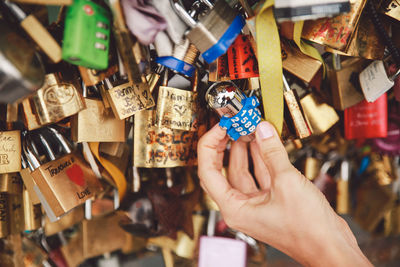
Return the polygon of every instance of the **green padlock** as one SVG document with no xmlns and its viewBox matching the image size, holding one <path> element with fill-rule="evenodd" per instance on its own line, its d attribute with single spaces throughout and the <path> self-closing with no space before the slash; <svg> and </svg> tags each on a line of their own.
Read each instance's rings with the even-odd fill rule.
<svg viewBox="0 0 400 267">
<path fill-rule="evenodd" d="M 74 0 L 73 4 L 67 8 L 63 41 L 62 52 L 62 59 L 72 64 L 94 69 L 106 69 L 108 66 L 108 55 L 110 40 L 111 13 L 107 8 L 89 0 Z"/>
</svg>

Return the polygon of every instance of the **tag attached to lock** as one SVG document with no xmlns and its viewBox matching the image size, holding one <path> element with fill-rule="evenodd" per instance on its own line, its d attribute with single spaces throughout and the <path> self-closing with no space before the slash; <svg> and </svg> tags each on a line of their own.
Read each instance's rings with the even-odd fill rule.
<svg viewBox="0 0 400 267">
<path fill-rule="evenodd" d="M 377 100 L 383 94 L 393 87 L 395 83 L 394 81 L 399 74 L 400 76 L 400 68 L 393 76 L 389 77 L 388 76 L 384 63 L 382 60 L 377 60 L 372 62 L 368 67 L 361 72 L 359 77 L 362 91 L 363 91 L 365 98 L 368 102 L 373 102 Z"/>
<path fill-rule="evenodd" d="M 0 131 L 0 173 L 8 173 L 19 172 L 21 169 L 21 140 L 19 129 L 14 131 Z"/>
</svg>

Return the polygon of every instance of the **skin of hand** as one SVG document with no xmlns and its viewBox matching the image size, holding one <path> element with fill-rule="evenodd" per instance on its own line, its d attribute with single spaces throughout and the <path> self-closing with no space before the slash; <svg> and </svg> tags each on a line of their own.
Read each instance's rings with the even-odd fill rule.
<svg viewBox="0 0 400 267">
<path fill-rule="evenodd" d="M 322 193 L 291 164 L 286 151 L 273 126 L 267 122 L 261 122 L 257 127 L 255 140 L 250 143 L 250 151 L 254 165 L 255 178 L 259 184 L 258 188 L 248 169 L 248 154 L 247 143 L 237 141 L 232 143 L 227 179 L 222 174 L 224 151 L 229 140 L 225 130 L 216 125 L 199 140 L 198 147 L 198 173 L 202 187 L 214 200 L 218 205 L 225 221 L 230 227 L 247 234 L 280 250 L 306 266 L 372 266 L 359 248 L 356 240 L 346 222 L 335 213 Z"/>
</svg>

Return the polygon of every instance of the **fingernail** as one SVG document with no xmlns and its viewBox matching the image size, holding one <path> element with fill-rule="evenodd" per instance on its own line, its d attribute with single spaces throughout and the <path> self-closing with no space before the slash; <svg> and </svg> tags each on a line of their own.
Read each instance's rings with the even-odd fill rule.
<svg viewBox="0 0 400 267">
<path fill-rule="evenodd" d="M 274 134 L 274 130 L 272 125 L 267 122 L 263 121 L 265 122 L 261 122 L 257 127 L 256 132 L 256 136 L 260 139 L 262 140 L 265 139 L 272 137 Z"/>
</svg>

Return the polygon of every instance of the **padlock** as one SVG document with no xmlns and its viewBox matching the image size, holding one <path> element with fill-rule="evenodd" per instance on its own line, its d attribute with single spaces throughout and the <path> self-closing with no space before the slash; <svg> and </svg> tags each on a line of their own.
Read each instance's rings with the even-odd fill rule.
<svg viewBox="0 0 400 267">
<path fill-rule="evenodd" d="M 21 154 L 21 139 L 19 130 L 15 130 L 13 131 L 0 131 L 0 173 L 10 173 L 17 172 L 21 170 L 21 160 L 20 162 Z"/>
<path fill-rule="evenodd" d="M 333 69 L 328 69 L 328 74 L 330 82 L 334 107 L 337 109 L 343 110 L 352 106 L 360 102 L 364 99 L 358 79 L 359 72 L 364 68 L 366 64 L 366 60 L 358 58 L 352 58 L 341 62 L 341 57 L 337 54 L 333 54 Z"/>
<path fill-rule="evenodd" d="M 304 111 L 306 117 L 309 122 L 310 127 L 312 128 L 313 134 L 321 134 L 327 131 L 332 127 L 339 121 L 339 117 L 333 107 L 332 107 L 326 103 L 322 102 L 320 98 L 315 95 L 314 93 L 310 93 L 303 97 L 300 101 Z"/>
<path fill-rule="evenodd" d="M 302 33 L 302 38 L 321 44 L 346 53 L 347 52 L 356 29 L 363 9 L 367 1 L 365 0 L 353 0 L 349 3 L 351 4 L 350 12 L 338 15 L 331 18 L 321 18 L 321 19 L 305 21 Z"/>
<path fill-rule="evenodd" d="M 386 93 L 381 96 L 374 102 L 370 103 L 365 100 L 356 105 L 344 110 L 344 123 L 345 139 L 355 139 L 378 138 L 387 136 L 387 124 L 388 120 L 387 101 L 387 97 Z"/>
<path fill-rule="evenodd" d="M 196 69 L 194 65 L 198 58 L 199 53 L 195 45 L 191 44 L 187 38 L 183 39 L 181 44 L 175 45 L 172 56 L 167 56 L 157 57 L 155 62 L 169 68 L 170 69 L 179 73 L 187 76 L 192 77 Z"/>
<path fill-rule="evenodd" d="M 149 91 L 149 87 L 147 83 L 132 83 L 127 80 L 123 78 L 117 79 L 114 74 L 113 78 L 106 78 L 101 87 L 103 87 L 107 97 L 115 116 L 121 120 L 129 117 L 133 115 L 137 112 L 151 107 L 155 104 L 152 96 Z"/>
<path fill-rule="evenodd" d="M 165 127 L 178 130 L 190 131 L 194 131 L 198 128 L 197 107 L 197 93 L 198 73 L 196 72 L 192 80 L 192 91 L 170 87 L 167 85 L 168 71 L 166 71 L 164 76 L 165 76 L 162 86 L 159 86 L 156 113 L 156 126 L 161 127 Z"/>
<path fill-rule="evenodd" d="M 104 106 L 103 101 L 99 99 L 89 98 L 86 97 L 87 88 L 83 83 L 83 93 L 86 109 L 71 117 L 71 137 L 74 142 L 125 142 L 125 121 L 117 119 L 114 115 L 111 109 L 106 109 Z"/>
<path fill-rule="evenodd" d="M 110 67 L 105 70 L 99 70 L 91 69 L 80 66 L 78 67 L 82 80 L 86 86 L 94 86 L 98 84 L 104 80 L 104 79 L 109 77 L 116 73 L 118 70 L 118 65 L 114 64 L 113 65 L 111 61 L 110 63 Z"/>
<path fill-rule="evenodd" d="M 160 168 L 195 165 L 197 163 L 196 152 L 196 148 L 198 139 L 198 135 L 197 131 L 189 131 L 175 130 L 165 127 L 160 128 L 155 126 L 155 110 L 145 110 L 135 114 L 134 135 L 134 140 L 133 144 L 134 148 L 134 156 L 133 165 L 137 167 L 154 168 Z"/>
<path fill-rule="evenodd" d="M 61 61 L 61 47 L 53 37 L 47 30 L 38 20 L 34 15 L 26 15 L 25 13 L 18 5 L 7 0 L 1 6 L 8 8 L 9 12 L 18 20 L 21 26 L 26 32 L 37 44 L 43 51 L 53 62 L 53 63 L 57 63 Z"/>
<path fill-rule="evenodd" d="M 308 83 L 310 82 L 320 69 L 322 65 L 321 61 L 320 61 L 302 53 L 295 43 L 294 45 L 292 42 L 282 39 L 281 43 L 282 65 L 283 69 L 294 75 L 304 81 Z"/>
<path fill-rule="evenodd" d="M 10 216 L 8 206 L 8 194 L 4 193 L 0 193 L 0 238 L 3 238 L 9 235 L 9 230 Z"/>
<path fill-rule="evenodd" d="M 299 101 L 299 99 L 295 90 L 290 88 L 290 87 L 284 75 L 283 77 L 284 93 L 283 93 L 287 108 L 290 114 L 291 120 L 293 124 L 294 129 L 298 138 L 302 139 L 308 137 L 313 133 L 309 126 L 302 107 Z"/>
<path fill-rule="evenodd" d="M 313 181 L 314 185 L 323 193 L 330 204 L 332 204 L 335 202 L 337 194 L 337 189 L 336 182 L 333 178 L 330 172 L 331 168 L 335 165 L 335 160 L 329 159 L 323 163 L 321 167 L 320 171 L 318 175 Z"/>
<path fill-rule="evenodd" d="M 397 1 L 399 0 L 387 0 L 389 1 L 384 1 L 381 7 L 384 14 L 390 17 L 399 21 L 400 21 L 400 3 Z"/>
<path fill-rule="evenodd" d="M 312 181 L 318 176 L 322 163 L 320 158 L 319 158 L 314 155 L 313 156 L 313 151 L 309 151 L 307 154 L 303 164 L 302 172 L 306 178 Z"/>
<path fill-rule="evenodd" d="M 223 266 L 242 267 L 246 266 L 247 258 L 247 248 L 246 243 L 241 240 L 236 240 L 231 238 L 214 236 L 215 232 L 215 226 L 217 222 L 217 218 L 218 211 L 212 211 L 209 216 L 207 227 L 207 236 L 201 236 L 199 243 L 199 252 L 198 265 L 199 267 L 214 266 Z"/>
<path fill-rule="evenodd" d="M 233 9 L 223 0 L 217 0 L 214 5 L 208 10 L 202 14 L 199 15 L 199 18 L 197 22 L 176 0 L 172 1 L 175 10 L 180 17 L 191 29 L 186 33 L 186 37 L 191 41 L 202 54 L 203 59 L 209 64 L 225 53 L 241 31 L 245 24 L 245 20 L 237 11 Z M 208 3 L 210 1 L 203 1 Z"/>
<path fill-rule="evenodd" d="M 15 31 L 2 19 L 0 19 L 0 77 L 0 102 L 11 103 L 16 101 L 32 93 L 38 89 L 43 85 L 45 72 L 43 65 L 39 56 L 31 45 Z"/>
<path fill-rule="evenodd" d="M 37 91 L 31 98 L 34 105 L 34 111 L 40 125 L 45 125 L 57 122 L 65 118 L 73 115 L 84 109 L 85 109 L 85 104 L 81 95 L 77 87 L 78 85 L 71 82 L 64 82 L 60 73 L 46 74 L 44 86 Z M 26 102 L 27 107 L 30 102 Z M 28 109 L 28 115 L 30 112 Z M 30 118 L 26 118 L 27 121 Z"/>
<path fill-rule="evenodd" d="M 86 0 L 74 0 L 73 4 L 68 7 L 66 12 L 62 52 L 62 58 L 69 63 L 89 68 L 102 70 L 108 68 L 108 54 L 110 43 L 111 19 L 110 11 L 94 1 Z"/>
<path fill-rule="evenodd" d="M 20 194 L 8 195 L 8 202 L 10 218 L 10 234 L 18 234 L 24 231 L 24 215 L 23 202 L 22 193 Z"/>
<path fill-rule="evenodd" d="M 255 77 L 259 77 L 258 63 L 256 55 L 251 45 L 249 38 L 252 38 L 248 35 L 240 34 L 239 35 L 234 42 L 229 48 L 227 52 L 228 59 L 229 73 L 231 80 L 239 79 L 243 79 Z"/>
<path fill-rule="evenodd" d="M 51 222 L 47 216 L 44 220 L 44 231 L 47 237 L 56 234 L 72 227 L 84 220 L 84 206 L 82 205 L 73 209 L 62 217 L 57 221 L 53 222 Z"/>
<path fill-rule="evenodd" d="M 39 205 L 35 205 L 31 202 L 29 191 L 24 188 L 22 193 L 23 201 L 24 223 L 24 231 L 28 232 L 36 230 L 40 228 L 42 223 L 42 217 L 41 206 Z"/>
<path fill-rule="evenodd" d="M 231 81 L 227 82 L 219 82 L 215 83 L 209 87 L 205 95 L 205 99 L 208 104 L 221 118 L 219 125 L 226 130 L 231 139 L 236 140 L 243 136 L 242 140 L 246 141 L 250 141 L 254 139 L 254 134 L 256 127 L 261 121 L 261 111 L 257 108 L 259 105 L 259 100 L 254 96 L 247 98 L 241 90 Z"/>
<path fill-rule="evenodd" d="M 359 78 L 361 88 L 366 100 L 369 102 L 373 102 L 394 86 L 395 82 L 394 81 L 400 74 L 400 68 L 396 68 L 395 64 L 392 61 L 391 57 L 387 57 L 383 60 L 377 60 L 373 62 L 360 73 Z"/>
<path fill-rule="evenodd" d="M 32 135 L 26 134 L 24 141 L 24 153 L 31 169 L 31 174 L 35 183 L 34 188 L 50 221 L 54 221 L 72 209 L 82 204 L 87 200 L 95 196 L 102 188 L 97 178 L 89 166 L 87 166 L 78 154 L 72 152 L 67 141 L 58 131 L 53 128 L 47 127 L 38 136 L 45 151 L 49 162 L 43 164 L 39 159 L 39 155 L 34 151 L 32 143 Z M 57 158 L 43 134 L 47 132 L 47 136 L 52 136 L 54 141 L 60 145 L 66 155 Z M 55 177 L 60 179 L 52 178 Z"/>
<path fill-rule="evenodd" d="M 21 178 L 18 172 L 14 172 L 16 173 L 12 173 L 0 174 L 0 193 L 17 194 L 21 194 L 22 192 L 22 185 L 23 183 Z"/>
</svg>

